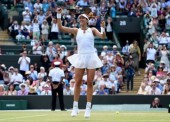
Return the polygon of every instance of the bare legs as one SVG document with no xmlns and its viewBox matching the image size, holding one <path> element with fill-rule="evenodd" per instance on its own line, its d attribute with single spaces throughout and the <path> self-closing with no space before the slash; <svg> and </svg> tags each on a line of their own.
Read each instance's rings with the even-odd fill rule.
<svg viewBox="0 0 170 122">
<path fill-rule="evenodd" d="M 85 71 L 85 69 L 80 69 L 76 68 L 75 71 L 75 81 L 76 81 L 74 93 L 74 97 L 73 110 L 71 114 L 71 116 L 77 116 L 78 110 L 78 103 L 80 95 L 80 89 L 81 91 L 80 87 L 82 83 L 82 79 Z M 93 90 L 93 82 L 95 73 L 95 69 L 87 69 L 87 101 L 85 115 L 83 116 L 88 117 L 90 117 L 90 113 L 91 105 Z"/>
</svg>

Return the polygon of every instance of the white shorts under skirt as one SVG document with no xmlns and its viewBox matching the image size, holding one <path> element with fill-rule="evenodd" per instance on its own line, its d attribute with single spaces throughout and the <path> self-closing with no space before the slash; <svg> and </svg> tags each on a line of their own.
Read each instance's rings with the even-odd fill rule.
<svg viewBox="0 0 170 122">
<path fill-rule="evenodd" d="M 82 53 L 80 54 L 75 54 L 71 56 L 68 57 L 68 61 L 76 68 L 81 68 L 94 69 L 102 67 L 103 65 L 101 61 L 97 55 L 96 53 Z"/>
</svg>

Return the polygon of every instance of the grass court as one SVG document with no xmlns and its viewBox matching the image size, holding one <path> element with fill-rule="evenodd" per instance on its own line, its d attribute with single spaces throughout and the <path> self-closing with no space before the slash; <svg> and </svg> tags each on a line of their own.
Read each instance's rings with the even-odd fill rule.
<svg viewBox="0 0 170 122">
<path fill-rule="evenodd" d="M 170 122 L 170 113 L 169 113 L 166 111 L 145 111 L 141 112 L 137 111 L 128 111 L 124 112 L 110 111 L 92 111 L 91 113 L 91 117 L 89 118 L 84 118 L 84 112 L 85 111 L 81 110 L 77 117 L 72 117 L 70 116 L 71 112 L 70 110 L 68 111 L 53 111 L 53 112 L 49 110 L 26 110 L 22 111 L 18 110 L 19 111 L 0 111 L 0 122 Z"/>
</svg>

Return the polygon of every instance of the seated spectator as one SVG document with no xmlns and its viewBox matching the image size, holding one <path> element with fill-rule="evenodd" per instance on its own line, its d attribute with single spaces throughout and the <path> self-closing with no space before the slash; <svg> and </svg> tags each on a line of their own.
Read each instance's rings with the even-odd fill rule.
<svg viewBox="0 0 170 122">
<path fill-rule="evenodd" d="M 137 94 L 140 95 L 147 95 L 148 93 L 147 94 L 148 91 L 146 89 L 146 84 L 144 83 L 142 83 L 139 89 Z"/>
<path fill-rule="evenodd" d="M 46 71 L 45 73 L 45 68 L 44 67 L 40 67 L 40 72 L 38 74 L 38 78 L 41 77 L 44 79 L 46 79 L 47 75 Z"/>
<path fill-rule="evenodd" d="M 42 95 L 51 95 L 51 93 L 52 95 L 51 90 L 48 84 L 45 84 L 42 88 L 41 96 Z"/>
<path fill-rule="evenodd" d="M 36 86 L 32 87 L 34 86 L 29 86 L 28 96 L 29 95 L 38 95 L 36 91 Z"/>
<path fill-rule="evenodd" d="M 122 68 L 124 64 L 124 60 L 120 53 L 118 52 L 114 58 L 114 63 L 118 66 Z"/>
<path fill-rule="evenodd" d="M 31 31 L 32 25 L 30 25 L 30 22 L 26 22 L 22 21 L 21 27 L 21 31 L 24 36 L 25 36 L 25 39 L 30 39 L 31 35 Z"/>
<path fill-rule="evenodd" d="M 31 41 L 30 45 L 33 46 L 34 46 L 37 41 L 38 43 L 38 40 L 35 36 Z"/>
<path fill-rule="evenodd" d="M 63 90 L 63 95 L 73 95 L 74 93 L 73 94 L 74 90 L 73 92 L 71 88 L 70 90 L 70 84 L 66 84 L 64 89 Z"/>
<path fill-rule="evenodd" d="M 115 85 L 113 81 L 112 83 L 109 79 L 109 75 L 108 74 L 105 74 L 104 73 L 103 78 L 100 82 L 99 80 L 99 84 L 98 88 L 100 89 L 102 85 L 103 86 L 107 93 L 110 94 L 115 94 Z"/>
<path fill-rule="evenodd" d="M 108 47 L 109 46 L 105 45 L 104 44 L 103 49 L 101 52 L 101 56 L 103 57 L 107 56 L 106 55 L 109 51 L 108 52 Z"/>
<path fill-rule="evenodd" d="M 28 95 L 28 91 L 26 87 L 26 84 L 22 83 L 19 85 L 20 90 L 18 92 L 18 96 L 27 95 Z"/>
<path fill-rule="evenodd" d="M 5 71 L 3 75 L 3 80 L 5 85 L 8 85 L 10 83 L 11 79 L 10 75 L 9 75 L 8 71 Z"/>
<path fill-rule="evenodd" d="M 154 82 L 152 82 L 151 87 L 148 92 L 149 95 L 161 95 L 161 90 L 160 89 L 156 87 L 156 83 Z"/>
<path fill-rule="evenodd" d="M 17 95 L 17 90 L 16 92 L 15 87 L 13 83 L 12 83 L 8 86 L 8 90 L 6 91 L 6 95 L 10 96 Z"/>
<path fill-rule="evenodd" d="M 34 69 L 34 65 L 30 65 L 30 70 L 31 74 L 28 76 L 32 77 L 33 81 L 36 81 L 38 78 L 38 74 L 36 70 Z"/>
<path fill-rule="evenodd" d="M 4 96 L 5 94 L 4 84 L 3 86 L 1 83 L 0 88 L 0 96 Z"/>
<path fill-rule="evenodd" d="M 108 73 L 108 71 L 110 67 L 110 66 L 107 60 L 105 59 L 103 59 L 103 66 L 101 68 L 102 75 Z"/>
<path fill-rule="evenodd" d="M 81 84 L 80 88 L 81 86 L 80 95 L 86 95 L 87 93 L 87 89 L 86 80 L 84 79 L 82 79 L 82 86 Z"/>
<path fill-rule="evenodd" d="M 166 83 L 164 86 L 162 94 L 165 95 L 170 95 L 170 88 L 168 84 Z"/>
<path fill-rule="evenodd" d="M 11 80 L 10 82 L 14 84 L 15 86 L 19 86 L 19 84 L 23 82 L 23 76 L 19 73 L 17 68 L 14 69 L 14 74 L 12 75 Z"/>
<path fill-rule="evenodd" d="M 160 102 L 160 99 L 156 97 L 156 99 L 155 97 L 150 106 L 150 108 L 162 108 L 162 106 Z"/>
<path fill-rule="evenodd" d="M 106 55 L 102 58 L 106 59 L 110 67 L 113 63 L 114 58 L 112 52 L 111 51 L 107 51 Z"/>
<path fill-rule="evenodd" d="M 19 41 L 23 39 L 25 39 L 25 37 L 22 33 L 22 30 L 20 28 L 18 31 L 18 35 L 16 35 L 17 42 L 18 41 Z"/>
<path fill-rule="evenodd" d="M 60 48 L 61 53 L 60 54 L 62 60 L 66 55 L 67 57 L 67 47 L 65 45 L 61 45 Z"/>
<path fill-rule="evenodd" d="M 40 42 L 35 42 L 35 44 L 32 48 L 32 53 L 35 55 L 42 55 L 42 45 L 41 47 Z"/>
<path fill-rule="evenodd" d="M 45 55 L 46 54 L 49 58 L 49 60 L 51 63 L 56 55 L 56 50 L 54 46 L 52 41 L 50 41 L 47 48 L 46 49 Z"/>
<path fill-rule="evenodd" d="M 97 91 L 96 95 L 107 95 L 109 93 L 105 90 L 105 86 L 100 86 L 99 90 Z"/>
<path fill-rule="evenodd" d="M 61 59 L 59 54 L 56 54 L 55 59 L 52 61 L 51 66 L 51 67 L 55 67 L 54 64 L 54 62 L 60 62 L 60 68 L 64 67 L 63 66 L 63 62 L 62 59 Z"/>
</svg>

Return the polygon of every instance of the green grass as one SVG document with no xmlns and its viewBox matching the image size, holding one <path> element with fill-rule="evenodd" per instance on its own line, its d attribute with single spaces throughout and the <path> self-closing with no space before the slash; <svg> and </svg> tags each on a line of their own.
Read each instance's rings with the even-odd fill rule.
<svg viewBox="0 0 170 122">
<path fill-rule="evenodd" d="M 80 111 L 79 115 L 76 117 L 71 117 L 70 115 L 71 111 L 65 111 L 67 112 L 59 111 L 52 112 L 50 111 L 0 111 L 0 122 L 170 122 L 170 113 L 169 113 L 166 111 L 161 111 L 155 112 L 157 111 L 147 112 L 120 112 L 118 115 L 116 112 L 110 111 L 92 111 L 91 116 L 90 118 L 84 118 L 84 111 Z"/>
</svg>

